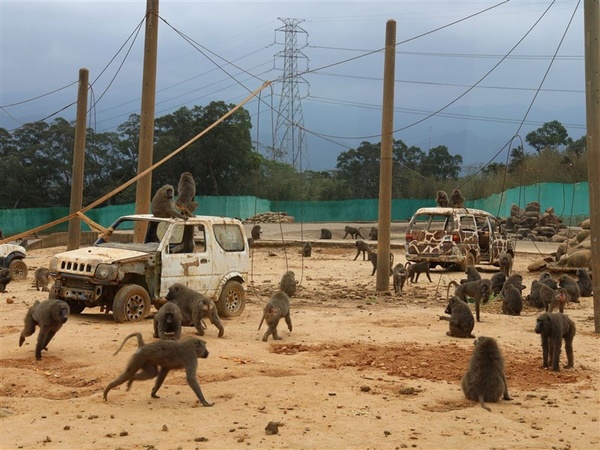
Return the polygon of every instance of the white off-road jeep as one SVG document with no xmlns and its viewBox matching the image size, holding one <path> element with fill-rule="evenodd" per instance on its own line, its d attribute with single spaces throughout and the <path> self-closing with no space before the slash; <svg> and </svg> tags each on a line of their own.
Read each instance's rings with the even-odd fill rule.
<svg viewBox="0 0 600 450">
<path fill-rule="evenodd" d="M 158 218 L 150 214 L 121 216 L 92 246 L 57 254 L 50 259 L 49 270 L 55 281 L 49 297 L 67 301 L 72 313 L 80 313 L 86 308 L 99 306 L 106 311 L 112 311 L 115 322 L 139 321 L 149 314 L 152 305 L 160 307 L 170 286 L 175 283 L 181 283 L 213 299 L 221 317 L 239 316 L 245 308 L 245 291 L 243 285 L 247 278 L 249 267 L 249 248 L 243 225 L 238 219 L 209 216 L 193 216 L 186 220 L 180 219 Z M 142 243 L 134 243 L 132 230 L 139 226 L 145 237 Z"/>
<path fill-rule="evenodd" d="M 12 243 L 7 243 L 3 244 L 0 244 L 0 268 L 8 268 L 10 271 L 10 276 L 12 280 L 18 280 L 25 279 L 27 276 L 28 268 L 24 260 L 26 256 L 26 249 L 20 245 Z"/>
</svg>

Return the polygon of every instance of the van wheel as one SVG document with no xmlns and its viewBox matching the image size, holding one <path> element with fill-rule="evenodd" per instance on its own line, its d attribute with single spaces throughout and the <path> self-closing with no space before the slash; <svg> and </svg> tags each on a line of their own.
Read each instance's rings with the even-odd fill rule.
<svg viewBox="0 0 600 450">
<path fill-rule="evenodd" d="M 151 305 L 149 294 L 143 287 L 133 284 L 122 286 L 116 294 L 113 301 L 113 315 L 114 321 L 118 323 L 128 322 L 138 322 L 142 320 L 149 314 Z"/>
<path fill-rule="evenodd" d="M 19 259 L 14 259 L 9 263 L 8 268 L 10 271 L 10 275 L 12 280 L 21 280 L 27 278 L 28 269 L 26 264 L 23 260 Z"/>
<path fill-rule="evenodd" d="M 460 270 L 464 272 L 468 266 L 475 266 L 475 258 L 473 254 L 471 253 L 467 253 L 467 254 L 464 261 L 460 266 Z"/>
<path fill-rule="evenodd" d="M 216 306 L 220 317 L 233 317 L 241 315 L 245 307 L 245 291 L 241 283 L 234 280 L 230 280 L 225 285 L 220 295 Z"/>
</svg>

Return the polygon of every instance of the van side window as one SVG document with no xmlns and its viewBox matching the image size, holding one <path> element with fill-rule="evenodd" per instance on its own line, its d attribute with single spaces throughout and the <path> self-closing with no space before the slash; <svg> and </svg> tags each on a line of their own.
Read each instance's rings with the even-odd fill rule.
<svg viewBox="0 0 600 450">
<path fill-rule="evenodd" d="M 472 232 L 476 231 L 476 225 L 475 220 L 473 216 L 461 216 L 460 219 L 460 226 L 462 231 L 468 231 Z"/>
<path fill-rule="evenodd" d="M 245 245 L 241 229 L 238 225 L 230 224 L 220 224 L 216 225 L 213 225 L 213 230 L 218 244 L 226 251 L 244 251 Z"/>
</svg>

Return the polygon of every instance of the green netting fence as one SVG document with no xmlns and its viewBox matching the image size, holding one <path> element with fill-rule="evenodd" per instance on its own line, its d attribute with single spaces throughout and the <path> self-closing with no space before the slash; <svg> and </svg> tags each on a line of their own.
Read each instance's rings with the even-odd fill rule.
<svg viewBox="0 0 600 450">
<path fill-rule="evenodd" d="M 294 217 L 296 222 L 373 222 L 378 220 L 378 199 L 360 199 L 337 201 L 271 201 L 251 196 L 229 197 L 205 197 L 199 196 L 195 198 L 200 204 L 195 214 L 236 217 L 244 220 L 257 214 L 272 211 L 283 211 Z M 523 208 L 533 200 L 540 203 L 542 212 L 547 208 L 552 207 L 556 215 L 562 218 L 565 224 L 574 225 L 589 217 L 589 187 L 587 182 L 573 184 L 551 183 L 542 183 L 510 189 L 500 194 L 495 194 L 487 198 L 467 201 L 465 206 L 486 210 L 500 217 L 508 217 L 511 205 L 515 204 Z M 70 212 L 68 207 L 0 210 L 0 229 L 8 236 L 35 228 L 66 216 Z M 427 206 L 435 206 L 434 199 L 392 199 L 392 221 L 407 221 L 417 208 Z M 107 227 L 118 217 L 136 212 L 134 204 L 101 207 L 90 211 L 86 215 L 95 222 Z M 68 230 L 68 221 L 49 229 L 43 234 Z M 89 231 L 89 226 L 82 224 L 82 231 Z"/>
</svg>

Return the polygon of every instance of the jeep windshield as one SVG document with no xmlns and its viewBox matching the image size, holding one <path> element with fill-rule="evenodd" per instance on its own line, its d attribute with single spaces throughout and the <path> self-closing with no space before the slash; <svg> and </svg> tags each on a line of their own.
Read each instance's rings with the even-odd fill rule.
<svg viewBox="0 0 600 450">
<path fill-rule="evenodd" d="M 125 217 L 118 220 L 110 227 L 106 233 L 102 233 L 94 244 L 94 246 L 108 248 L 116 248 L 134 250 L 142 252 L 152 252 L 157 250 L 170 222 L 163 220 L 150 220 L 146 218 L 133 218 Z M 145 237 L 143 243 L 128 242 L 133 238 L 133 231 L 136 224 L 145 230 Z M 170 239 L 170 244 L 180 244 L 183 239 L 182 233 L 173 234 Z M 116 235 L 127 236 L 116 239 Z"/>
</svg>

